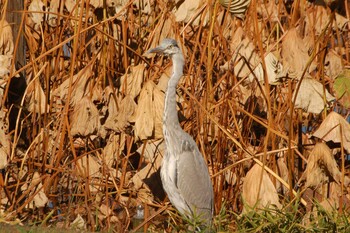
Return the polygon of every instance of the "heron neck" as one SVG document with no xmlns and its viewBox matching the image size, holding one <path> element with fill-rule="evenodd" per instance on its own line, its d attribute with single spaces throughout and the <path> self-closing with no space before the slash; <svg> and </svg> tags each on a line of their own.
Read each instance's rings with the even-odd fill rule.
<svg viewBox="0 0 350 233">
<path fill-rule="evenodd" d="M 165 129 L 169 130 L 170 126 L 177 127 L 175 126 L 180 126 L 178 116 L 176 105 L 176 88 L 179 81 L 183 74 L 184 59 L 182 54 L 176 54 L 172 56 L 173 66 L 173 72 L 171 77 L 168 82 L 168 86 L 165 95 L 165 102 L 163 118 L 164 124 L 164 131 Z"/>
</svg>

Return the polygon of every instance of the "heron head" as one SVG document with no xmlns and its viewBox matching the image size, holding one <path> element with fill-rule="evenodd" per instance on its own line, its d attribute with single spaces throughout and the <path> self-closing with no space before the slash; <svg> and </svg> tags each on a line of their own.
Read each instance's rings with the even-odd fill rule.
<svg viewBox="0 0 350 233">
<path fill-rule="evenodd" d="M 177 40 L 167 38 L 165 39 L 163 39 L 163 40 L 158 47 L 154 48 L 151 49 L 146 52 L 146 54 L 152 53 L 168 55 L 170 56 L 177 53 L 180 53 L 181 51 L 176 41 Z"/>
</svg>

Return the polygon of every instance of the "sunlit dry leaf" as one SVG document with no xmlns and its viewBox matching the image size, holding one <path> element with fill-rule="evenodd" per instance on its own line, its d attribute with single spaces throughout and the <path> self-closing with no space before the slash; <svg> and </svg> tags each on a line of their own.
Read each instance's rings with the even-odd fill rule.
<svg viewBox="0 0 350 233">
<path fill-rule="evenodd" d="M 175 12 L 175 17 L 177 22 L 183 22 L 187 23 L 191 21 L 192 19 L 192 25 L 196 26 L 200 23 L 201 14 L 198 14 L 200 9 L 207 2 L 203 0 L 185 0 L 179 7 Z M 208 22 L 208 17 L 205 17 L 204 22 L 201 23 L 205 26 Z"/>
<path fill-rule="evenodd" d="M 289 172 L 284 156 L 282 156 L 277 159 L 278 176 L 279 175 L 287 184 L 289 180 L 289 178 L 288 180 L 289 174 L 288 176 Z M 285 194 L 288 192 L 288 188 L 284 186 L 286 185 L 281 184 L 281 182 L 277 182 L 276 186 L 277 190 L 281 189 L 282 193 Z"/>
<path fill-rule="evenodd" d="M 137 152 L 144 157 L 146 163 L 153 163 L 157 161 L 157 158 L 162 157 L 163 154 L 164 156 L 165 146 L 164 140 L 160 140 L 154 141 L 148 140 L 147 142 L 137 149 Z M 155 164 L 153 165 L 157 168 L 155 169 L 159 168 L 160 164 Z"/>
<path fill-rule="evenodd" d="M 134 129 L 135 137 L 141 140 L 151 138 L 158 139 L 162 137 L 162 116 L 164 108 L 164 93 L 160 91 L 152 80 L 146 82 L 140 94 L 139 100 L 133 119 L 135 125 Z"/>
<path fill-rule="evenodd" d="M 48 109 L 47 100 L 46 96 L 43 89 L 42 88 L 40 82 L 38 78 L 36 78 L 36 79 L 29 83 L 28 87 L 27 88 L 27 93 L 28 109 L 30 112 L 38 114 L 44 114 L 46 109 Z"/>
<path fill-rule="evenodd" d="M 308 48 L 306 47 L 304 42 L 300 36 L 295 28 L 291 28 L 293 29 L 288 30 L 282 42 L 282 49 L 281 53 L 283 60 L 283 66 L 285 70 L 291 78 L 295 78 L 300 79 L 306 66 L 308 62 L 310 57 L 308 53 Z M 316 63 L 312 62 L 310 66 L 307 71 L 310 73 L 317 67 Z M 308 73 L 305 74 L 308 75 Z"/>
<path fill-rule="evenodd" d="M 43 21 L 44 13 L 40 13 L 44 11 L 44 3 L 40 0 L 33 0 L 30 4 L 28 8 L 28 11 L 31 12 L 36 12 L 34 13 L 30 13 L 30 17 L 32 20 L 34 24 L 34 29 L 37 31 L 39 31 L 40 26 Z"/>
<path fill-rule="evenodd" d="M 172 66 L 170 66 L 166 68 L 160 77 L 157 85 L 159 90 L 163 91 L 164 92 L 166 91 L 168 84 L 168 82 L 172 73 Z"/>
<path fill-rule="evenodd" d="M 299 108 L 302 109 L 307 112 L 319 114 L 322 110 L 324 110 L 327 103 L 324 103 L 324 99 L 328 102 L 335 100 L 335 99 L 324 87 L 321 83 L 311 78 L 304 78 L 301 83 L 294 105 L 295 103 L 295 108 Z M 293 100 L 294 100 L 296 92 L 294 92 L 293 95 Z M 327 98 L 324 98 L 324 94 L 325 96 Z"/>
<path fill-rule="evenodd" d="M 241 19 L 244 19 L 245 17 L 245 13 L 247 10 L 250 4 L 250 0 L 219 0 L 220 4 L 226 8 L 231 14 Z"/>
<path fill-rule="evenodd" d="M 78 173 L 84 178 L 88 178 L 86 177 L 93 178 L 99 178 L 101 177 L 100 168 L 101 166 L 97 158 L 94 156 L 90 154 L 82 157 L 78 160 L 78 164 L 77 169 Z"/>
<path fill-rule="evenodd" d="M 104 125 L 105 128 L 116 131 L 116 132 L 120 132 L 124 131 L 127 126 L 129 126 L 129 122 L 131 119 L 131 117 L 134 113 L 137 105 L 134 101 L 133 97 L 130 95 L 126 95 L 123 99 L 119 104 L 119 109 L 113 116 L 113 110 L 109 111 L 109 115 Z M 111 98 L 110 101 L 114 102 L 114 98 Z"/>
<path fill-rule="evenodd" d="M 344 67 L 341 56 L 336 53 L 332 48 L 327 54 L 325 60 L 324 65 L 325 63 L 325 69 L 326 75 L 332 79 L 333 79 L 336 77 L 343 71 Z"/>
<path fill-rule="evenodd" d="M 168 17 L 168 15 L 162 15 L 162 17 L 154 30 L 154 38 L 151 43 L 150 46 L 150 48 L 154 48 L 158 46 L 160 41 L 161 41 L 165 38 L 175 38 L 175 34 L 173 25 L 174 23 L 174 21 L 172 17 Z"/>
<path fill-rule="evenodd" d="M 86 96 L 79 102 L 76 105 L 71 116 L 71 134 L 74 136 L 78 135 L 81 136 L 88 136 L 97 132 L 100 126 L 99 113 L 97 108 L 94 104 L 90 99 L 90 98 Z"/>
<path fill-rule="evenodd" d="M 266 69 L 267 79 L 269 82 L 269 84 L 277 84 L 280 78 L 284 77 L 286 75 L 283 71 L 283 66 L 274 54 L 270 52 L 265 57 L 265 61 Z M 264 82 L 264 70 L 261 62 L 254 70 L 253 73 L 255 74 L 249 74 L 248 78 L 251 82 L 256 79 L 260 82 Z"/>
<path fill-rule="evenodd" d="M 80 214 L 78 214 L 76 218 L 71 224 L 71 228 L 76 229 L 85 230 L 86 228 L 86 224 L 84 220 Z"/>
<path fill-rule="evenodd" d="M 0 55 L 13 55 L 14 47 L 12 29 L 11 27 L 6 20 L 0 20 Z"/>
<path fill-rule="evenodd" d="M 345 69 L 342 73 L 337 76 L 334 82 L 334 91 L 338 101 L 346 108 L 350 108 L 350 71 L 349 69 Z"/>
<path fill-rule="evenodd" d="M 115 135 L 114 134 L 109 137 L 109 138 L 106 145 L 103 150 L 102 156 L 104 156 L 105 161 L 108 167 L 111 169 L 114 163 L 119 161 L 116 159 L 118 159 L 125 146 L 125 134 Z"/>
<path fill-rule="evenodd" d="M 278 22 L 279 20 L 279 14 L 280 7 L 277 1 L 269 0 L 271 1 L 261 1 L 257 4 L 261 4 L 260 7 L 257 7 L 257 13 L 262 16 L 265 20 L 268 20 L 274 22 Z"/>
<path fill-rule="evenodd" d="M 6 81 L 7 77 L 6 76 L 10 73 L 12 57 L 14 56 L 10 55 L 0 55 L 0 79 L 5 79 Z M 4 92 L 2 91 L 0 91 L 0 92 Z"/>
<path fill-rule="evenodd" d="M 78 2 L 77 2 L 74 0 L 66 0 L 64 1 L 65 5 L 65 6 L 69 13 L 72 13 L 72 11 L 76 6 L 76 4 L 80 3 Z"/>
<path fill-rule="evenodd" d="M 121 78 L 121 81 L 120 92 L 126 95 L 131 95 L 132 99 L 138 96 L 140 92 L 144 74 L 145 68 L 145 64 L 141 64 L 134 67 L 131 67 L 131 69 L 128 73 L 124 74 Z"/>
<path fill-rule="evenodd" d="M 32 179 L 29 185 L 29 186 L 25 183 L 21 188 L 22 191 L 26 191 L 29 187 L 31 190 L 30 194 L 32 195 L 39 190 L 41 190 L 39 192 L 35 194 L 34 198 L 28 203 L 28 208 L 32 209 L 34 208 L 38 208 L 45 207 L 48 201 L 48 199 L 46 195 L 43 190 L 42 181 L 40 174 L 38 172 L 34 172 Z"/>
<path fill-rule="evenodd" d="M 244 179 L 243 186 L 242 197 L 245 202 L 250 208 L 257 207 L 257 208 L 262 207 L 262 208 L 267 207 L 270 205 L 273 205 L 278 208 L 283 207 L 279 201 L 278 195 L 276 189 L 268 175 L 264 169 L 259 165 L 255 164 L 248 172 Z M 249 212 L 249 209 L 244 208 L 242 212 Z M 260 186 L 260 191 L 259 189 Z"/>
<path fill-rule="evenodd" d="M 86 85 L 94 74 L 92 70 L 92 66 L 90 63 L 90 65 L 82 69 L 76 74 L 73 76 L 72 81 L 72 92 L 70 100 L 70 104 L 74 105 L 82 99 L 84 95 L 85 95 L 90 91 L 89 89 L 89 85 Z M 70 78 L 67 78 L 59 87 L 54 90 L 52 94 L 59 97 L 61 101 L 66 101 L 68 92 L 69 90 Z"/>
<path fill-rule="evenodd" d="M 329 22 L 330 18 L 330 14 L 324 6 L 318 5 L 314 5 L 314 6 L 308 9 L 305 20 L 305 31 L 308 33 L 316 33 L 316 35 L 320 35 L 325 28 L 326 26 Z M 346 18 L 337 13 L 335 13 L 335 21 L 334 19 L 332 28 L 335 30 L 343 30 L 345 25 L 350 21 Z"/>
<path fill-rule="evenodd" d="M 61 8 L 60 7 L 61 11 L 62 12 L 58 12 L 58 10 L 62 1 L 58 0 L 51 0 L 50 3 L 50 7 L 48 9 L 49 13 L 50 12 L 54 14 L 48 14 L 48 21 L 47 19 L 48 24 L 52 27 L 56 27 L 58 24 L 58 18 L 57 14 L 59 13 L 62 14 L 63 10 L 63 4 Z"/>
<path fill-rule="evenodd" d="M 314 188 L 318 188 L 322 185 L 327 183 L 333 180 L 340 184 L 341 180 L 341 173 L 333 156 L 328 146 L 324 143 L 317 143 L 312 151 L 309 156 L 306 168 L 303 174 L 298 183 L 300 184 L 305 181 L 305 188 L 311 187 Z"/>
<path fill-rule="evenodd" d="M 350 153 L 350 124 L 339 114 L 335 112 L 330 112 L 319 127 L 313 134 L 313 136 L 321 139 L 325 141 L 332 141 L 335 143 L 343 143 L 344 148 Z"/>
<path fill-rule="evenodd" d="M 2 109 L 0 112 L 0 139 L 1 137 L 0 146 L 0 170 L 5 168 L 7 166 L 8 162 L 8 157 L 10 156 L 11 144 L 11 137 L 6 133 L 8 126 L 8 122 L 6 122 L 7 118 L 6 114 Z"/>
<path fill-rule="evenodd" d="M 98 217 L 101 220 L 103 220 L 110 216 L 113 212 L 112 213 L 111 207 L 110 209 L 107 205 L 103 204 L 99 207 L 100 214 L 99 212 Z"/>
</svg>

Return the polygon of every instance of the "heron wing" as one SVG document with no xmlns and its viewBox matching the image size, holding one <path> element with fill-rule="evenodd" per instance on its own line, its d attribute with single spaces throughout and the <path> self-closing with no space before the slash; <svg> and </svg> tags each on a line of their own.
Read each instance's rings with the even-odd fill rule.
<svg viewBox="0 0 350 233">
<path fill-rule="evenodd" d="M 177 186 L 179 190 L 187 204 L 190 208 L 193 214 L 200 216 L 200 214 L 204 218 L 211 218 L 212 214 L 213 206 L 213 189 L 210 178 L 207 166 L 204 160 L 195 143 L 191 138 L 182 141 L 181 149 L 180 154 L 178 157 L 177 176 Z"/>
</svg>

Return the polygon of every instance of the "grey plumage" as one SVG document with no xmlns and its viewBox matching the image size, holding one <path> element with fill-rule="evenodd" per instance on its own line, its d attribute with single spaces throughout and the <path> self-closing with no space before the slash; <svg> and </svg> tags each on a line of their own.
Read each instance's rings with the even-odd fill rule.
<svg viewBox="0 0 350 233">
<path fill-rule="evenodd" d="M 154 53 L 167 55 L 171 57 L 173 64 L 173 72 L 171 77 L 168 82 L 168 86 L 165 95 L 165 103 L 163 119 L 163 130 L 166 147 L 166 152 L 162 163 L 161 172 L 161 176 L 163 187 L 167 194 L 171 202 L 181 214 L 185 215 L 190 218 L 194 218 L 202 220 L 204 224 L 210 224 L 213 216 L 213 210 L 214 198 L 213 189 L 207 166 L 193 138 L 180 127 L 176 106 L 176 88 L 179 81 L 183 74 L 184 58 L 181 50 L 174 39 L 164 39 L 158 47 L 149 50 L 147 53 Z"/>
</svg>

